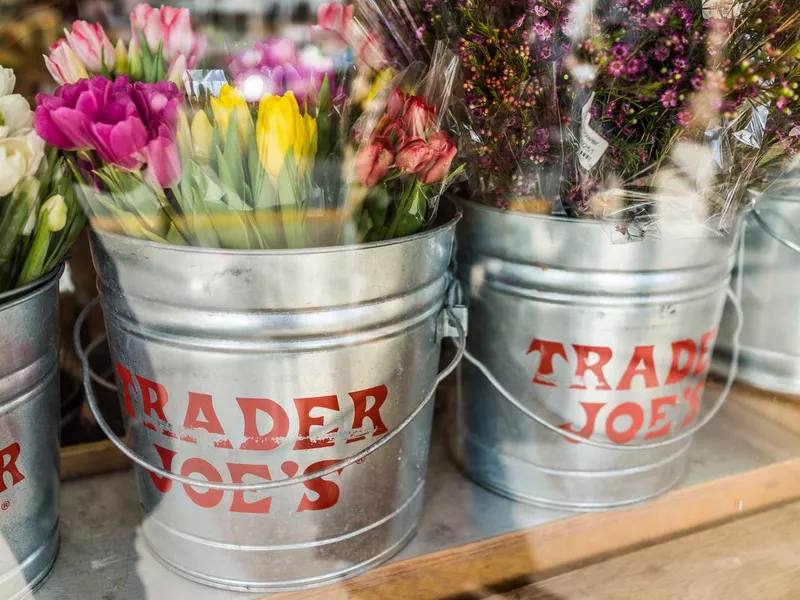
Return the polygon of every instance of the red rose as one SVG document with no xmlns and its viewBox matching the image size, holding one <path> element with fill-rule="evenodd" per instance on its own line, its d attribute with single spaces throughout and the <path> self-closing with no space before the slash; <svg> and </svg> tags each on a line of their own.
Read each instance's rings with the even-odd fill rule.
<svg viewBox="0 0 800 600">
<path fill-rule="evenodd" d="M 355 174 L 359 181 L 366 187 L 373 187 L 383 180 L 394 161 L 394 155 L 389 141 L 382 137 L 378 137 L 373 142 L 361 146 L 356 156 L 355 163 Z"/>
</svg>

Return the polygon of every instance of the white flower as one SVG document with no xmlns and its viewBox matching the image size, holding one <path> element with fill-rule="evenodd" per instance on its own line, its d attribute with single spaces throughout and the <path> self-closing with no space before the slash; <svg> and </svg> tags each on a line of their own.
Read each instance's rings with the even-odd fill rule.
<svg viewBox="0 0 800 600">
<path fill-rule="evenodd" d="M 63 196 L 59 195 L 54 195 L 47 200 L 43 205 L 41 211 L 47 214 L 47 219 L 48 227 L 52 233 L 60 231 L 65 227 L 67 218 L 67 207 Z"/>
<path fill-rule="evenodd" d="M 21 95 L 15 94 L 0 97 L 0 139 L 17 135 L 23 129 L 28 129 L 32 126 L 33 114 L 27 101 Z"/>
<path fill-rule="evenodd" d="M 0 64 L 0 97 L 3 97 L 12 94 L 14 90 L 16 81 L 15 75 L 13 70 L 8 68 L 3 68 Z"/>
<path fill-rule="evenodd" d="M 10 194 L 23 179 L 36 173 L 44 155 L 44 142 L 31 130 L 27 130 L 24 135 L 11 138 L 0 139 L 0 198 Z"/>
<path fill-rule="evenodd" d="M 28 168 L 28 158 L 27 145 L 24 140 L 12 139 L 0 140 L 0 198 L 5 197 L 13 191 L 23 178 Z"/>
</svg>

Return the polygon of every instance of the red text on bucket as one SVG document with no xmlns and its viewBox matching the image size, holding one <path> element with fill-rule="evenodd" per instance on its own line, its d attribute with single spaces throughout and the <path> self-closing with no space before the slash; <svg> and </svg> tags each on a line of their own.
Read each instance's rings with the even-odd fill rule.
<svg viewBox="0 0 800 600">
<path fill-rule="evenodd" d="M 673 342 L 666 348 L 659 348 L 654 345 L 642 345 L 631 348 L 618 348 L 596 345 L 566 344 L 559 341 L 533 339 L 526 354 L 539 354 L 539 363 L 533 379 L 544 395 L 553 394 L 577 400 L 583 418 L 582 425 L 572 422 L 561 424 L 561 428 L 588 439 L 597 431 L 604 431 L 610 442 L 622 445 L 631 442 L 644 433 L 645 441 L 663 437 L 689 426 L 697 417 L 717 330 L 711 330 L 694 339 L 690 338 Z M 650 399 L 642 400 L 642 393 L 650 391 Z M 548 391 L 554 388 L 568 391 L 564 393 Z M 579 443 L 566 438 L 569 443 Z"/>
<path fill-rule="evenodd" d="M 0 450 L 0 495 L 25 480 L 25 476 L 20 470 L 17 464 L 21 453 L 21 447 L 19 443 L 15 442 Z"/>
<path fill-rule="evenodd" d="M 212 395 L 190 391 L 179 399 L 181 424 L 176 427 L 167 417 L 167 407 L 174 399 L 165 386 L 134 373 L 118 362 L 115 370 L 122 390 L 124 409 L 129 417 L 137 419 L 150 431 L 160 433 L 165 439 L 165 445 L 153 444 L 163 469 L 213 482 L 245 483 L 271 480 L 279 470 L 285 477 L 311 474 L 335 464 L 341 459 L 313 459 L 318 451 L 340 444 L 350 444 L 378 437 L 388 432 L 381 410 L 389 394 L 388 386 L 384 385 L 337 395 L 292 398 L 292 411 L 270 398 L 235 397 L 238 413 L 215 411 L 215 401 L 231 401 L 227 399 L 215 400 Z M 198 489 L 183 484 L 184 492 L 195 505 L 204 508 L 216 508 L 228 496 L 229 512 L 261 514 L 270 512 L 272 500 L 266 493 Z M 294 512 L 326 510 L 336 505 L 340 497 L 339 484 L 327 478 L 318 478 L 294 487 L 299 490 Z M 266 464 L 260 456 L 256 465 L 224 460 L 234 448 L 241 451 L 264 452 L 292 450 L 291 457 L 276 464 Z M 173 491 L 173 481 L 150 473 L 151 481 L 161 493 Z M 202 445 L 218 452 L 204 452 L 202 456 L 186 455 Z M 227 423 L 219 418 L 219 414 L 236 417 Z M 177 444 L 168 444 L 167 439 L 177 440 Z"/>
</svg>

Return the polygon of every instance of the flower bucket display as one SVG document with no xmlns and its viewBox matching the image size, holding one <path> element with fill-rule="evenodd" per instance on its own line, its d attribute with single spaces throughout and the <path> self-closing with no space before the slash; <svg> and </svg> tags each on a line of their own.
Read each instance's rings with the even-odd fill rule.
<svg viewBox="0 0 800 600">
<path fill-rule="evenodd" d="M 720 408 L 724 393 L 712 405 L 704 399 L 707 375 L 733 267 L 735 236 L 675 241 L 648 239 L 636 244 L 610 244 L 602 223 L 521 214 L 465 203 L 465 217 L 458 230 L 458 273 L 468 297 L 471 324 L 467 358 L 459 373 L 459 396 L 449 412 L 456 420 L 449 443 L 454 457 L 468 476 L 498 493 L 520 500 L 552 507 L 591 511 L 649 500 L 674 486 L 684 474 L 693 433 Z"/>
<path fill-rule="evenodd" d="M 795 218 L 800 212 L 798 179 L 786 178 L 765 192 L 757 208 L 746 219 L 744 234 L 744 254 L 733 275 L 741 281 L 744 322 L 740 340 L 738 379 L 752 386 L 774 392 L 796 395 L 800 393 L 800 304 L 797 292 L 797 269 L 800 262 L 800 247 Z M 734 316 L 726 310 L 721 326 L 718 346 L 714 356 L 713 371 L 720 374 L 728 369 L 732 353 L 732 333 L 734 329 Z"/>
<path fill-rule="evenodd" d="M 791 168 L 800 144 L 800 66 L 800 10 L 789 1 L 703 2 L 688 0 L 602 0 L 590 3 L 559 0 L 446 2 L 367 0 L 357 4 L 373 23 L 391 29 L 395 61 L 402 64 L 429 56 L 441 39 L 447 39 L 461 63 L 463 103 L 456 111 L 467 176 L 456 191 L 466 215 L 457 232 L 457 272 L 469 300 L 471 334 L 454 407 L 451 446 L 455 459 L 470 477 L 503 495 L 552 507 L 593 510 L 640 502 L 664 492 L 680 480 L 693 434 L 717 413 L 731 384 L 712 402 L 704 401 L 705 382 L 729 284 L 739 216 L 751 201 L 750 189 Z"/>
<path fill-rule="evenodd" d="M 0 347 L 3 351 L 0 366 L 0 597 L 15 600 L 28 596 L 48 575 L 56 558 L 59 545 L 59 440 L 58 299 L 58 278 L 61 273 L 59 269 L 43 279 L 14 291 L 0 294 Z"/>
<path fill-rule="evenodd" d="M 44 143 L 32 129 L 32 112 L 27 100 L 15 93 L 16 77 L 12 70 L 0 66 L 0 597 L 16 600 L 29 595 L 47 576 L 55 560 L 59 544 L 59 425 L 60 421 L 58 283 L 62 270 L 61 261 L 83 225 L 84 216 L 66 177 L 65 166 L 52 152 L 46 153 Z"/>
<path fill-rule="evenodd" d="M 88 361 L 84 352 L 84 383 L 90 406 L 107 436 L 135 462 L 144 538 L 156 558 L 184 577 L 219 588 L 268 592 L 308 588 L 350 577 L 391 557 L 409 540 L 420 517 L 431 432 L 432 399 L 439 382 L 453 371 L 464 350 L 464 328 L 444 302 L 453 280 L 449 268 L 459 211 L 438 201 L 460 172 L 448 112 L 458 60 L 446 50 L 402 70 L 389 69 L 380 41 L 360 27 L 349 7 L 325 6 L 305 41 L 269 40 L 238 50 L 227 69 L 202 69 L 202 42 L 193 34 L 186 10 L 137 8 L 131 16 L 131 42 L 112 44 L 102 29 L 78 22 L 49 57 L 60 85 L 52 95 L 39 94 L 35 120 L 39 135 L 61 151 L 90 220 L 92 252 L 129 447 L 108 428 L 93 396 Z M 462 338 L 454 362 L 438 373 L 440 345 L 445 336 Z M 68 52 L 76 35 L 90 38 L 85 54 Z M 96 61 L 115 47 L 115 62 Z M 85 311 L 75 328 L 78 344 Z"/>
</svg>

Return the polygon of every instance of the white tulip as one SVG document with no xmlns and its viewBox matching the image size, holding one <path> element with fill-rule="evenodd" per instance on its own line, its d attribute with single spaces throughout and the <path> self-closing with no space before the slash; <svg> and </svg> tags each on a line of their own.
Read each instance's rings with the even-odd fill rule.
<svg viewBox="0 0 800 600">
<path fill-rule="evenodd" d="M 15 75 L 13 70 L 8 68 L 4 68 L 0 65 L 0 97 L 3 97 L 12 94 L 14 90 L 16 81 Z"/>
<path fill-rule="evenodd" d="M 29 156 L 29 163 L 26 175 L 31 176 L 35 175 L 38 171 L 45 154 L 45 149 L 46 145 L 44 140 L 38 136 L 34 129 L 20 131 L 20 135 L 25 138 L 28 146 Z"/>
<path fill-rule="evenodd" d="M 0 140 L 0 199 L 11 193 L 25 176 L 28 169 L 28 147 L 24 140 L 20 142 L 18 139 L 9 139 L 5 140 Z"/>
<path fill-rule="evenodd" d="M 63 196 L 59 195 L 54 195 L 47 200 L 43 205 L 41 210 L 47 214 L 47 219 L 48 227 L 52 233 L 60 231 L 65 227 L 67 218 L 67 207 Z"/>
<path fill-rule="evenodd" d="M 32 126 L 33 118 L 33 114 L 27 101 L 21 95 L 13 94 L 4 97 L 0 97 L 0 138 L 7 138 L 16 135 L 23 129 L 28 129 Z"/>
</svg>

